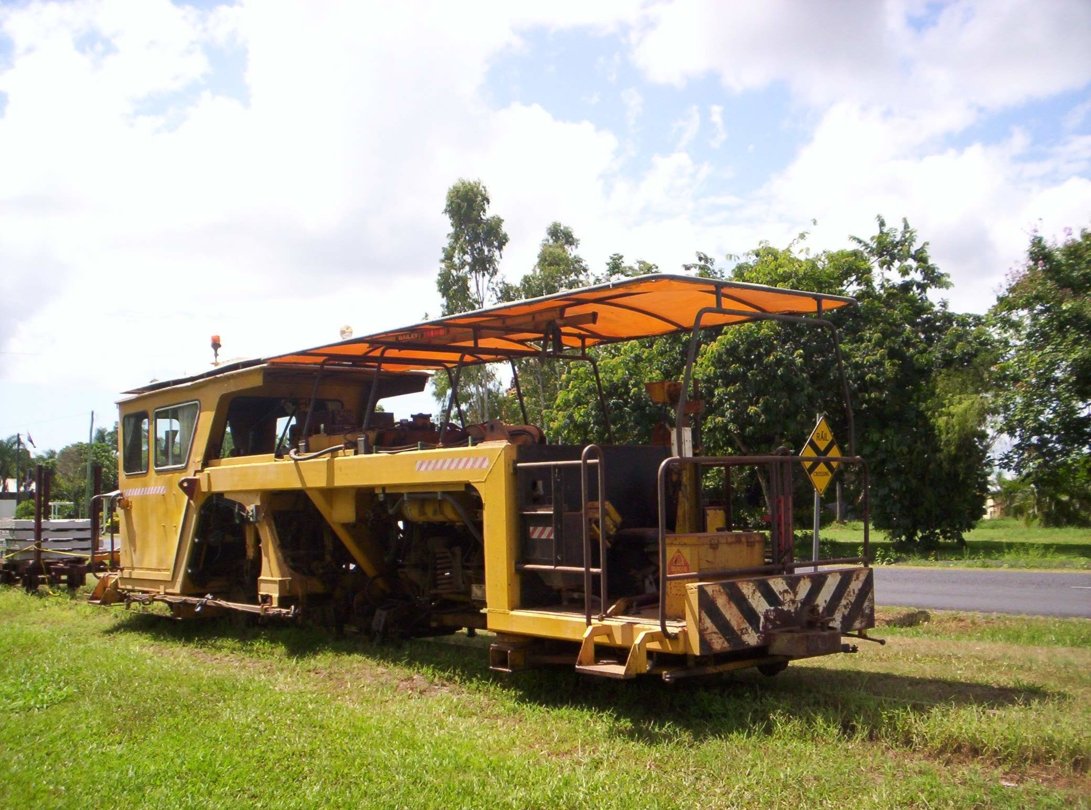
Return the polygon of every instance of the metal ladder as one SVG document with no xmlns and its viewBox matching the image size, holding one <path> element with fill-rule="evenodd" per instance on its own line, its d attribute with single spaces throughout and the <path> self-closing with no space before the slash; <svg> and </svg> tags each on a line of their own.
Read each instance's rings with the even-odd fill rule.
<svg viewBox="0 0 1091 810">
<path fill-rule="evenodd" d="M 583 565 L 531 563 L 518 563 L 517 570 L 577 574 L 583 575 L 584 613 L 586 624 L 590 627 L 594 619 L 603 620 L 608 602 L 607 590 L 605 478 L 606 474 L 602 450 L 597 444 L 590 444 L 583 448 L 580 459 L 516 463 L 515 469 L 547 469 L 551 471 L 552 491 L 548 508 L 522 511 L 521 518 L 550 516 L 552 520 L 552 538 L 554 545 L 554 560 L 558 559 L 556 545 L 558 536 L 563 536 L 564 498 L 558 470 L 567 467 L 578 467 L 580 471 L 580 506 Z M 598 525 L 599 563 L 596 567 L 592 565 L 592 542 L 593 526 L 596 520 Z M 592 602 L 593 579 L 596 575 L 599 579 L 599 609 L 596 616 Z M 595 483 L 597 508 L 591 509 L 590 486 L 593 479 Z M 592 467 L 595 473 L 592 480 Z"/>
</svg>

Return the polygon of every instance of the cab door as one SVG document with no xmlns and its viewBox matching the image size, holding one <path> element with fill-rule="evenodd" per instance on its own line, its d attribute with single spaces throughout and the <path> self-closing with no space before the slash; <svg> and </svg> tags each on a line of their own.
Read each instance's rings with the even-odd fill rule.
<svg viewBox="0 0 1091 810">
<path fill-rule="evenodd" d="M 187 465 L 192 452 L 200 408 L 198 402 L 190 401 L 152 409 L 138 410 L 122 415 L 122 472 L 120 484 L 123 499 L 121 560 L 125 579 L 170 580 L 180 540 L 180 532 L 188 500 L 177 484 L 187 472 Z"/>
</svg>

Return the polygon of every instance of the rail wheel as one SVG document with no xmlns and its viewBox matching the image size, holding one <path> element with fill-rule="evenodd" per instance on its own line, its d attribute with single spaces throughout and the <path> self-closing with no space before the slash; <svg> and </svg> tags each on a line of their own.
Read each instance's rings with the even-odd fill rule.
<svg viewBox="0 0 1091 810">
<path fill-rule="evenodd" d="M 773 677 L 784 671 L 788 666 L 789 661 L 782 661 L 772 662 L 758 665 L 757 670 L 763 675 L 767 677 Z"/>
</svg>

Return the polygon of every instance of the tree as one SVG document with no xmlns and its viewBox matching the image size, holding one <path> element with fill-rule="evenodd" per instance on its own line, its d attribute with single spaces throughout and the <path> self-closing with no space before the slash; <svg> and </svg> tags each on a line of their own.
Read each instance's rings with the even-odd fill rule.
<svg viewBox="0 0 1091 810">
<path fill-rule="evenodd" d="M 596 358 L 611 423 L 609 432 L 600 407 L 592 367 L 587 363 L 572 363 L 567 366 L 561 380 L 559 391 L 547 425 L 547 433 L 553 440 L 563 443 L 603 442 L 616 443 L 650 443 L 654 427 L 668 418 L 666 410 L 650 400 L 644 386 L 645 382 L 663 380 L 677 380 L 685 361 L 683 340 L 660 338 L 653 340 L 630 341 L 594 349 L 589 352 Z"/>
<path fill-rule="evenodd" d="M 18 436 L 12 435 L 0 441 L 0 480 L 5 488 L 9 479 L 21 478 L 23 483 L 19 485 L 19 491 L 25 491 L 25 485 L 32 470 L 32 463 L 30 453 L 25 440 Z"/>
<path fill-rule="evenodd" d="M 987 438 L 984 428 L 985 411 L 980 379 L 992 356 L 991 340 L 974 317 L 951 313 L 944 302 L 935 303 L 930 295 L 949 286 L 949 279 L 931 260 L 926 243 L 918 243 L 916 233 L 903 218 L 901 229 L 890 228 L 880 216 L 878 233 L 868 240 L 852 238 L 870 266 L 849 284 L 861 305 L 845 322 L 846 358 L 858 397 L 857 419 L 862 428 L 858 450 L 871 464 L 873 510 L 876 526 L 887 529 L 895 541 L 930 544 L 940 540 L 960 540 L 981 516 L 987 491 Z"/>
<path fill-rule="evenodd" d="M 443 300 L 443 316 L 480 309 L 485 304 L 498 271 L 499 260 L 508 241 L 501 217 L 486 215 L 490 201 L 486 188 L 481 182 L 460 179 L 448 189 L 444 211 L 451 224 L 448 241 L 443 251 L 437 285 Z"/>
<path fill-rule="evenodd" d="M 587 362 L 570 363 L 563 370 L 554 400 L 556 405 L 542 418 L 547 432 L 553 441 L 575 443 L 586 441 L 606 442 L 613 441 L 648 442 L 654 426 L 664 418 L 663 410 L 648 399 L 643 384 L 647 380 L 672 379 L 669 375 L 684 362 L 683 344 L 676 339 L 667 338 L 654 341 L 633 341 L 592 349 L 589 353 L 598 362 L 603 391 L 612 421 L 608 432 L 600 405 L 592 367 Z M 641 259 L 629 264 L 621 253 L 613 253 L 608 259 L 603 272 L 590 278 L 588 283 L 597 284 L 658 272 L 657 265 Z"/>
<path fill-rule="evenodd" d="M 443 300 L 442 314 L 447 316 L 481 308 L 495 291 L 494 284 L 499 266 L 499 260 L 508 241 L 501 216 L 487 214 L 490 201 L 487 190 L 481 182 L 460 179 L 448 189 L 444 211 L 451 225 L 437 278 L 437 288 Z M 471 423 L 489 419 L 489 398 L 498 398 L 499 391 L 495 378 L 487 367 L 466 368 L 461 373 L 459 402 Z M 450 394 L 446 379 L 437 376 L 434 380 L 434 394 L 441 403 Z"/>
<path fill-rule="evenodd" d="M 1012 275 L 989 315 L 990 323 L 1003 345 L 1003 354 L 997 368 L 995 404 L 996 430 L 1010 438 L 1011 446 L 999 459 L 1004 467 L 1013 471 L 1031 491 L 1034 505 L 1024 511 L 1047 525 L 1091 525 L 1091 308 L 1091 232 L 1083 229 L 1078 238 L 1069 236 L 1060 244 L 1048 242 L 1038 234 L 1031 237 L 1025 265 Z"/>
<path fill-rule="evenodd" d="M 868 240 L 855 239 L 856 249 L 810 254 L 800 247 L 804 234 L 783 250 L 762 243 L 732 266 L 730 277 L 738 281 L 856 296 L 860 305 L 829 316 L 840 329 L 845 368 L 854 397 L 857 452 L 870 461 L 873 518 L 897 540 L 916 543 L 958 538 L 980 518 L 986 492 L 987 442 L 981 386 L 991 359 L 989 334 L 972 317 L 954 314 L 928 296 L 948 283 L 907 223 L 895 230 L 879 217 L 877 234 Z M 694 373 L 708 406 L 702 431 L 706 453 L 768 453 L 785 444 L 797 452 L 813 426 L 816 412 L 826 412 L 846 452 L 850 438 L 833 346 L 818 328 L 760 321 L 705 334 Z M 643 389 L 643 380 L 681 379 L 684 361 L 681 338 L 608 347 L 598 352 L 604 385 L 616 419 L 615 437 L 623 441 L 645 441 L 656 414 Z M 576 370 L 565 376 L 553 433 L 572 442 L 601 437 L 601 426 L 595 422 L 593 381 L 588 371 Z M 723 273 L 710 257 L 699 253 L 693 269 L 708 276 Z"/>
<path fill-rule="evenodd" d="M 535 266 L 515 284 L 502 283 L 499 298 L 504 301 L 514 301 L 540 297 L 587 285 L 591 281 L 587 264 L 576 252 L 579 242 L 570 228 L 558 222 L 553 222 L 547 229 L 546 236 L 541 242 Z M 548 420 L 547 412 L 552 407 L 557 395 L 563 370 L 555 359 L 517 360 L 516 365 L 528 421 L 533 424 L 544 425 Z M 519 412 L 514 392 L 509 391 L 505 412 L 514 420 Z"/>
<path fill-rule="evenodd" d="M 102 469 L 102 491 L 111 491 L 117 487 L 117 450 L 116 427 L 111 431 L 97 430 L 94 443 L 80 442 L 68 445 L 57 453 L 53 466 L 53 480 L 51 490 L 51 501 L 69 501 L 77 505 L 76 510 L 80 516 L 89 514 L 88 458 Z"/>
<path fill-rule="evenodd" d="M 785 444 L 797 451 L 814 426 L 816 413 L 825 412 L 847 451 L 848 429 L 833 343 L 827 330 L 799 324 L 759 322 L 726 329 L 710 336 L 698 359 L 696 374 L 711 405 L 704 423 L 706 446 L 711 453 L 768 453 Z M 800 257 L 790 247 L 780 249 L 764 244 L 745 256 L 732 270 L 733 280 L 840 295 L 867 263 L 851 252 Z M 700 253 L 697 258 L 709 269 L 713 263 Z"/>
<path fill-rule="evenodd" d="M 635 277 L 657 272 L 659 268 L 655 264 L 639 259 L 633 264 L 626 264 L 623 254 L 615 253 L 608 258 L 604 273 L 595 277 L 593 283 L 603 283 L 619 279 Z"/>
<path fill-rule="evenodd" d="M 591 281 L 587 265 L 577 252 L 580 242 L 569 227 L 555 221 L 548 226 L 545 237 L 541 242 L 535 266 L 514 285 L 505 283 L 501 285 L 500 300 L 509 301 L 535 298 L 587 285 Z"/>
</svg>

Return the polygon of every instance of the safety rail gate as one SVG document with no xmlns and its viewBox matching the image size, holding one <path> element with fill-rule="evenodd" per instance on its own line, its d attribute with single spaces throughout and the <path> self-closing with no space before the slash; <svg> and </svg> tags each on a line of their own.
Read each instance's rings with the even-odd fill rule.
<svg viewBox="0 0 1091 810">
<path fill-rule="evenodd" d="M 817 456 L 808 458 L 809 462 L 828 462 L 860 468 L 863 500 L 863 548 L 860 556 L 800 561 L 794 561 L 793 504 L 794 470 L 800 462 L 797 457 L 785 454 L 767 455 L 712 457 L 672 457 L 664 460 L 659 468 L 657 482 L 659 505 L 659 589 L 660 593 L 659 618 L 660 629 L 669 639 L 675 635 L 668 630 L 664 595 L 670 581 L 782 574 L 793 574 L 799 567 L 864 564 L 869 564 L 869 517 L 867 465 L 860 456 L 839 457 Z M 667 488 L 670 471 L 688 464 L 697 466 L 698 471 L 723 467 L 729 476 L 731 468 L 764 465 L 769 469 L 771 557 L 769 564 L 756 567 L 670 573 L 667 569 Z"/>
<path fill-rule="evenodd" d="M 519 562 L 516 570 L 556 573 L 583 574 L 585 623 L 590 626 L 594 618 L 603 619 L 608 604 L 607 575 L 606 508 L 606 467 L 601 447 L 595 444 L 584 446 L 579 459 L 521 462 L 515 464 L 515 470 L 549 469 L 552 489 L 548 508 L 521 511 L 524 524 L 527 518 L 550 519 L 549 536 L 555 545 L 558 538 L 563 537 L 564 496 L 558 473 L 561 469 L 578 467 L 580 472 L 579 505 L 578 513 L 581 517 L 580 533 L 583 565 L 572 565 Z M 592 565 L 592 544 L 593 524 L 597 518 L 599 565 Z M 592 607 L 593 597 L 593 579 L 596 575 L 599 579 L 599 609 L 597 617 Z M 597 498 L 589 499 L 589 486 L 594 481 Z M 593 480 L 591 474 L 593 467 L 595 474 Z M 593 502 L 596 508 L 589 508 Z M 559 556 L 554 552 L 555 561 Z"/>
<path fill-rule="evenodd" d="M 658 523 L 657 527 L 659 598 L 658 623 L 666 638 L 675 638 L 676 632 L 669 630 L 665 595 L 670 582 L 796 574 L 799 569 L 838 566 L 867 565 L 870 561 L 869 479 L 866 462 L 859 456 L 808 456 L 808 462 L 827 462 L 859 469 L 862 496 L 863 538 L 862 552 L 859 556 L 794 560 L 793 491 L 796 483 L 795 470 L 800 458 L 786 455 L 668 457 L 659 465 L 657 477 Z M 667 559 L 669 486 L 672 472 L 687 465 L 696 466 L 699 475 L 704 470 L 723 468 L 728 476 L 734 468 L 764 466 L 768 472 L 770 511 L 770 554 L 766 565 L 670 573 Z M 598 564 L 594 564 L 592 540 L 597 527 L 606 526 L 606 467 L 601 446 L 593 444 L 584 447 L 580 459 L 521 462 L 515 464 L 516 470 L 544 469 L 551 471 L 552 488 L 547 507 L 522 511 L 521 517 L 550 522 L 546 530 L 554 544 L 563 536 L 564 496 L 557 471 L 566 468 L 578 468 L 580 472 L 579 505 L 582 564 L 519 562 L 517 570 L 577 574 L 583 577 L 585 624 L 606 618 L 609 604 L 607 550 L 607 532 L 597 530 Z M 598 610 L 594 609 L 593 580 L 597 576 L 599 585 Z M 726 516 L 728 531 L 733 528 L 729 507 Z"/>
</svg>

